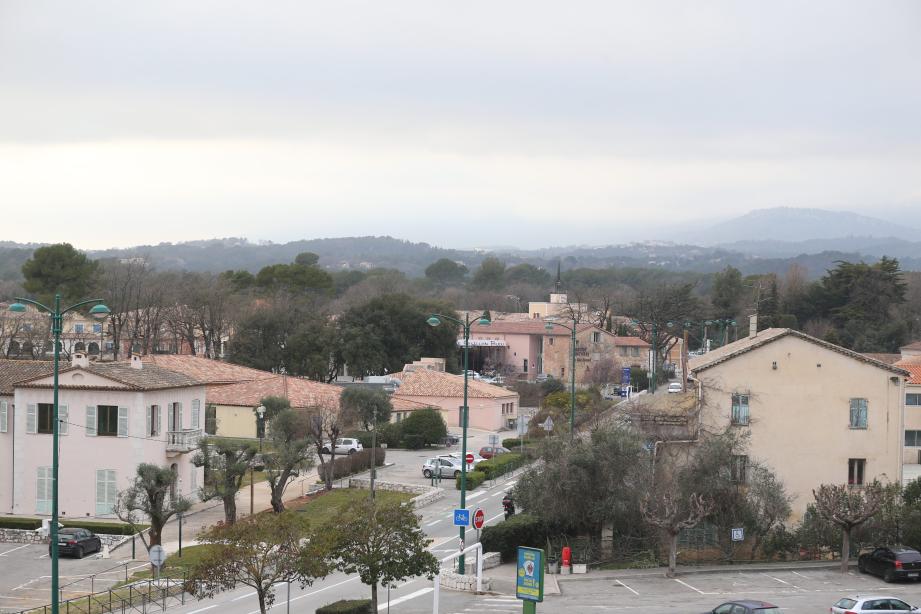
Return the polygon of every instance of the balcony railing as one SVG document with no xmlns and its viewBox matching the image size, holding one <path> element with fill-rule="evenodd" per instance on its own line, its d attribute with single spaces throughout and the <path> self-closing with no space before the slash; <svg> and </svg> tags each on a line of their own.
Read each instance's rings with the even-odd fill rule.
<svg viewBox="0 0 921 614">
<path fill-rule="evenodd" d="M 170 431 L 167 432 L 167 452 L 176 452 L 180 453 L 189 452 L 197 448 L 199 440 L 202 435 L 202 429 L 182 429 L 184 430 Z"/>
</svg>

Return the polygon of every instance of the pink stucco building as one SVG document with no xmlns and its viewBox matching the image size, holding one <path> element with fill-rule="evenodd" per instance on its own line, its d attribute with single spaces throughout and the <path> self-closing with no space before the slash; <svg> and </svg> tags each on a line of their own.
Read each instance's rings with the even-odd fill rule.
<svg viewBox="0 0 921 614">
<path fill-rule="evenodd" d="M 394 404 L 403 401 L 411 401 L 415 407 L 436 407 L 440 409 L 445 421 L 449 427 L 462 426 L 460 420 L 460 409 L 463 405 L 463 391 L 464 377 L 457 375 L 424 369 L 411 372 L 404 372 L 398 378 L 402 381 L 393 396 Z M 469 379 L 468 386 L 469 427 L 495 431 L 508 428 L 508 417 L 516 415 L 519 403 L 519 394 L 504 388 Z"/>
</svg>

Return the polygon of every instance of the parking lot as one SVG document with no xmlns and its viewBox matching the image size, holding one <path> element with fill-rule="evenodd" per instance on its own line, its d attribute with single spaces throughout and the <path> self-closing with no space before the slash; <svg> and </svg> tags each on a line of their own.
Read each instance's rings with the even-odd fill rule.
<svg viewBox="0 0 921 614">
<path fill-rule="evenodd" d="M 28 545 L 0 543 L 0 612 L 7 613 L 44 605 L 50 603 L 50 562 L 47 545 Z M 148 566 L 141 562 L 122 559 L 115 556 L 107 560 L 91 556 L 83 559 L 61 558 L 59 562 L 60 583 L 62 599 L 68 599 L 86 594 L 92 591 L 102 591 L 125 579 L 126 565 L 129 573 Z M 123 555 L 130 555 L 130 547 Z"/>
<path fill-rule="evenodd" d="M 857 594 L 876 594 L 896 596 L 914 605 L 921 605 L 921 583 L 885 583 L 879 578 L 860 574 L 855 570 L 845 576 L 830 568 L 817 569 L 804 566 L 799 570 L 735 571 L 684 574 L 675 579 L 668 579 L 658 570 L 633 570 L 621 572 L 600 572 L 560 578 L 561 597 L 548 599 L 547 605 L 556 604 L 567 612 L 625 611 L 703 613 L 727 601 L 748 598 L 769 601 L 782 608 L 785 613 L 798 614 L 828 612 L 830 606 L 842 597 Z"/>
</svg>

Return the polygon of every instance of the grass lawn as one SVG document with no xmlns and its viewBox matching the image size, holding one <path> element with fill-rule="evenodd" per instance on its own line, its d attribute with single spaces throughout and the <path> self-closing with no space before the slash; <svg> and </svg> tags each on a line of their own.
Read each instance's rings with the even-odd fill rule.
<svg viewBox="0 0 921 614">
<path fill-rule="evenodd" d="M 252 476 L 252 482 L 256 484 L 266 481 L 266 473 L 263 471 L 258 471 L 252 472 L 247 471 L 245 474 L 241 483 L 241 490 L 249 488 L 251 481 L 251 474 Z"/>
</svg>

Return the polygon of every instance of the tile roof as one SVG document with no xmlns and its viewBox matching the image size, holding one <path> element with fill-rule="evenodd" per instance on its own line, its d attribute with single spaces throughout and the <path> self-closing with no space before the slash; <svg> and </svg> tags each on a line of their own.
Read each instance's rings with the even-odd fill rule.
<svg viewBox="0 0 921 614">
<path fill-rule="evenodd" d="M 856 352 L 811 336 L 796 330 L 785 328 L 770 328 L 759 332 L 755 337 L 746 337 L 733 342 L 694 358 L 689 361 L 689 372 L 698 372 L 709 368 L 777 340 L 786 336 L 792 336 L 879 368 L 904 376 L 908 375 L 907 371 Z"/>
<path fill-rule="evenodd" d="M 128 362 L 94 362 L 85 367 L 80 366 L 63 368 L 60 373 L 65 373 L 77 370 L 82 370 L 122 384 L 133 390 L 151 390 L 197 386 L 203 385 L 198 380 L 183 374 L 153 365 L 146 365 L 141 369 L 132 368 Z M 16 386 L 49 388 L 52 384 L 39 384 L 34 381 L 46 378 L 48 373 L 20 383 Z M 81 386 L 75 386 L 67 385 L 68 388 L 82 388 L 89 389 L 108 388 L 104 386 L 90 384 Z"/>
<path fill-rule="evenodd" d="M 338 408 L 342 387 L 291 376 L 269 374 L 269 377 L 253 381 L 222 385 L 209 385 L 207 391 L 207 400 L 209 404 L 254 407 L 258 406 L 261 399 L 268 396 L 287 397 L 292 407 L 299 408 L 315 407 L 322 405 Z"/>
<path fill-rule="evenodd" d="M 901 368 L 911 373 L 907 382 L 907 383 L 916 385 L 921 384 L 921 356 L 914 356 L 899 361 L 894 365 Z"/>
<path fill-rule="evenodd" d="M 463 397 L 463 386 L 464 380 L 462 376 L 428 370 L 421 370 L 402 374 L 402 383 L 394 394 L 394 398 L 407 396 Z M 499 398 L 518 395 L 516 393 L 501 387 L 477 381 L 472 379 L 468 379 L 468 397 L 477 398 Z"/>
<path fill-rule="evenodd" d="M 152 364 L 169 370 L 187 375 L 205 384 L 234 383 L 264 379 L 273 374 L 269 372 L 198 356 L 180 355 L 148 355 L 141 358 L 145 365 Z"/>
<path fill-rule="evenodd" d="M 53 361 L 15 360 L 8 360 L 4 359 L 0 361 L 0 395 L 13 395 L 14 384 L 23 381 L 47 375 L 53 373 Z"/>
<path fill-rule="evenodd" d="M 649 348 L 651 345 L 640 337 L 630 336 L 615 336 L 615 346 L 632 346 Z"/>
<path fill-rule="evenodd" d="M 475 323 L 471 328 L 471 334 L 520 334 L 535 335 L 558 336 L 562 335 L 569 336 L 571 332 L 562 326 L 553 326 L 551 331 L 546 328 L 547 321 L 536 319 L 522 320 L 494 320 L 490 325 L 482 325 Z M 593 324 L 583 323 L 577 326 L 578 332 L 583 332 L 588 329 L 596 328 Z M 560 323 L 571 327 L 571 321 L 560 319 Z"/>
<path fill-rule="evenodd" d="M 391 397 L 391 404 L 394 411 L 411 411 L 431 407 L 431 404 L 411 400 L 394 396 L 395 397 Z"/>
<path fill-rule="evenodd" d="M 910 344 L 900 347 L 901 350 L 917 351 L 921 351 L 921 340 L 910 343 Z"/>
<path fill-rule="evenodd" d="M 869 358 L 882 362 L 889 364 L 894 364 L 901 359 L 901 354 L 889 353 L 863 353 L 863 355 Z"/>
</svg>

